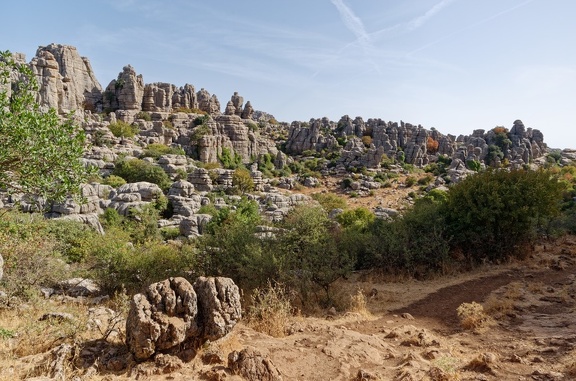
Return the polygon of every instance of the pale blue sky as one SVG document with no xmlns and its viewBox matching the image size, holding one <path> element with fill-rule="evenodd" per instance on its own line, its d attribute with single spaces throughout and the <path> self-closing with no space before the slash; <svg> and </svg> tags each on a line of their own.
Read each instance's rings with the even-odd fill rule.
<svg viewBox="0 0 576 381">
<path fill-rule="evenodd" d="M 520 119 L 529 127 L 540 129 L 551 147 L 576 147 L 576 1 L 572 0 L 221 0 L 103 0 L 90 2 L 75 0 L 3 1 L 0 28 L 0 49 L 25 52 L 29 61 L 38 46 L 54 42 L 76 46 L 80 54 L 89 58 L 103 88 L 127 65 L 131 64 L 146 82 L 169 82 L 180 86 L 188 83 L 217 95 L 224 106 L 236 90 L 257 109 L 271 113 L 281 121 L 306 120 L 325 116 L 337 121 L 343 114 L 422 124 L 425 128 L 435 127 L 443 133 L 468 134 L 477 128 L 489 129 L 499 125 L 510 128 L 515 119 Z"/>
</svg>

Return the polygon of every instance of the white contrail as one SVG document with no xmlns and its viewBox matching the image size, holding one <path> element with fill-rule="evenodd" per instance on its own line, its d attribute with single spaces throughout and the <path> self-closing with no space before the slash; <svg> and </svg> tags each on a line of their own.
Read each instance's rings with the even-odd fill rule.
<svg viewBox="0 0 576 381">
<path fill-rule="evenodd" d="M 372 58 L 376 52 L 376 48 L 372 44 L 370 35 L 366 30 L 362 21 L 342 0 L 331 0 L 337 9 L 344 24 L 356 37 L 356 41 L 354 43 L 346 45 L 338 54 L 346 48 L 357 42 L 364 51 L 368 63 L 374 67 L 375 71 L 381 74 L 381 69 Z M 316 76 L 318 72 L 313 75 Z"/>
<path fill-rule="evenodd" d="M 416 29 L 420 27 L 427 21 L 449 4 L 456 0 L 442 0 L 431 8 L 423 15 L 416 18 L 410 21 L 407 26 L 408 30 L 411 31 Z"/>
<path fill-rule="evenodd" d="M 366 31 L 363 23 L 360 18 L 356 16 L 350 8 L 344 4 L 342 0 L 330 0 L 336 7 L 339 13 L 341 18 L 345 25 L 357 38 L 360 42 L 364 41 L 366 43 L 370 42 L 370 37 Z"/>
</svg>

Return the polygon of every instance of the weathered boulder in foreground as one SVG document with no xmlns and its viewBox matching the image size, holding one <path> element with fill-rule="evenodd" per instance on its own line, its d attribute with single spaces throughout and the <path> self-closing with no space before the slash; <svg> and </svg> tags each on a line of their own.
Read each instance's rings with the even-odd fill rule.
<svg viewBox="0 0 576 381">
<path fill-rule="evenodd" d="M 224 336 L 229 333 L 241 317 L 241 306 L 239 289 L 230 278 L 218 277 L 199 277 L 194 284 L 194 289 L 198 296 L 198 317 L 199 325 L 202 329 L 202 335 L 204 339 L 214 341 Z"/>
<path fill-rule="evenodd" d="M 132 299 L 126 325 L 126 343 L 137 360 L 146 360 L 159 351 L 170 349 L 196 337 L 200 331 L 196 323 L 197 311 L 197 301 L 196 294 L 191 284 L 183 278 L 178 277 L 169 279 L 150 285 L 144 293 L 136 294 Z"/>
<path fill-rule="evenodd" d="M 143 361 L 158 353 L 177 349 L 184 344 L 193 345 L 220 338 L 230 332 L 241 316 L 241 310 L 239 289 L 230 278 L 198 278 L 193 287 L 185 278 L 177 277 L 149 285 L 144 293 L 136 294 L 132 299 L 126 325 L 126 343 L 136 360 Z"/>
</svg>

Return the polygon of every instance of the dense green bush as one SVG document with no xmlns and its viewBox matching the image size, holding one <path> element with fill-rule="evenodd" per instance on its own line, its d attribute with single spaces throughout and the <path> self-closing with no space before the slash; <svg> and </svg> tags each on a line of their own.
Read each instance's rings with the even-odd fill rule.
<svg viewBox="0 0 576 381">
<path fill-rule="evenodd" d="M 122 121 L 118 121 L 109 125 L 110 130 L 114 136 L 124 138 L 131 138 L 135 136 L 139 131 L 138 126 L 129 124 Z"/>
<path fill-rule="evenodd" d="M 131 183 L 134 182 L 147 181 L 158 185 L 161 189 L 166 190 L 169 188 L 172 182 L 162 168 L 149 162 L 138 159 L 131 159 L 121 158 L 116 161 L 113 175 L 118 176 Z"/>
<path fill-rule="evenodd" d="M 486 259 L 494 261 L 504 260 L 512 256 L 522 254 L 524 248 L 532 244 L 537 236 L 539 229 L 545 227 L 549 220 L 558 214 L 563 188 L 561 183 L 547 171 L 505 170 L 490 170 L 471 176 L 453 186 L 448 194 L 445 212 L 448 235 L 451 239 L 452 248 L 460 250 L 474 263 Z"/>
</svg>

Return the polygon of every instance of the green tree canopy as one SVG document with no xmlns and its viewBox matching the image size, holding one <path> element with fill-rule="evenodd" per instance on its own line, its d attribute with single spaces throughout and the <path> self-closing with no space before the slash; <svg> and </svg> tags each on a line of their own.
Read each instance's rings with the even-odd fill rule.
<svg viewBox="0 0 576 381">
<path fill-rule="evenodd" d="M 74 124 L 70 116 L 62 121 L 54 109 L 44 112 L 36 101 L 35 96 L 38 86 L 35 76 L 26 64 L 15 63 L 10 52 L 0 52 L 0 188 L 12 193 L 34 194 L 45 200 L 61 201 L 69 194 L 80 194 L 80 184 L 86 181 L 89 172 L 81 162 L 85 141 L 84 131 Z M 13 82 L 14 75 L 17 79 Z"/>
</svg>

